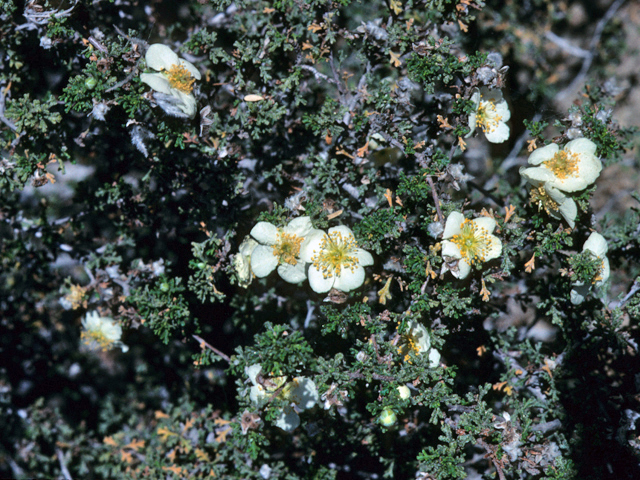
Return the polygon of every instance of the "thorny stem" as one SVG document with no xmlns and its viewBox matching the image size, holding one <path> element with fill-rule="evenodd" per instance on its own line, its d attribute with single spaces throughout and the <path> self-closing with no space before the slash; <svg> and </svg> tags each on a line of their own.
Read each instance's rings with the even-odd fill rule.
<svg viewBox="0 0 640 480">
<path fill-rule="evenodd" d="M 208 348 L 220 357 L 230 363 L 230 357 L 223 353 L 219 350 L 211 345 L 203 339 L 197 335 L 191 335 L 202 345 L 203 345 Z"/>
<path fill-rule="evenodd" d="M 441 223 L 444 228 L 445 221 L 442 212 L 440 208 L 440 202 L 432 179 L 428 174 L 427 177 L 427 182 L 429 183 L 434 201 L 437 214 L 439 222 Z"/>
</svg>

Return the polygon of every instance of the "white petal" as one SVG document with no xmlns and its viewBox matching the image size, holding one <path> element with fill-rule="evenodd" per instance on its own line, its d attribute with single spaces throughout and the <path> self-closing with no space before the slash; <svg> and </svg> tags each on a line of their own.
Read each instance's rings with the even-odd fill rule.
<svg viewBox="0 0 640 480">
<path fill-rule="evenodd" d="M 603 236 L 596 232 L 592 232 L 588 239 L 584 244 L 583 251 L 589 250 L 590 251 L 600 258 L 604 257 L 608 251 L 608 246 L 607 242 Z"/>
<path fill-rule="evenodd" d="M 253 237 L 261 243 L 265 245 L 273 245 L 277 243 L 278 237 L 278 228 L 271 224 L 267 222 L 260 222 L 254 226 L 250 233 Z"/>
<path fill-rule="evenodd" d="M 179 58 L 168 46 L 161 44 L 154 44 L 149 47 L 145 56 L 146 63 L 151 68 L 158 70 L 168 69 L 172 66 L 178 64 Z"/>
<path fill-rule="evenodd" d="M 201 75 L 197 68 L 190 62 L 186 60 L 182 59 L 179 59 L 179 63 L 185 68 L 189 71 L 189 72 L 196 80 L 200 80 L 201 79 Z"/>
<path fill-rule="evenodd" d="M 325 279 L 323 275 L 318 269 L 313 266 L 309 267 L 308 277 L 310 286 L 315 292 L 320 293 L 324 293 L 329 291 L 333 286 L 335 281 L 335 277 L 333 276 L 326 278 Z"/>
<path fill-rule="evenodd" d="M 491 143 L 502 143 L 509 139 L 510 133 L 510 127 L 503 122 L 499 122 L 496 127 L 496 128 L 489 132 L 486 132 L 485 135 L 486 139 Z"/>
<path fill-rule="evenodd" d="M 252 383 L 253 385 L 257 385 L 256 379 L 258 374 L 260 373 L 262 369 L 260 364 L 255 364 L 244 368 L 246 374 Z"/>
<path fill-rule="evenodd" d="M 469 115 L 468 124 L 470 129 L 469 133 L 465 136 L 465 138 L 469 138 L 470 137 L 474 134 L 476 127 L 476 114 L 475 112 Z"/>
<path fill-rule="evenodd" d="M 480 103 L 481 98 L 481 94 L 480 90 L 475 90 L 472 95 L 470 99 L 474 104 L 476 107 L 476 111 Z"/>
<path fill-rule="evenodd" d="M 352 230 L 346 226 L 342 225 L 338 225 L 340 226 L 333 227 L 328 230 L 329 235 L 330 234 L 336 232 L 340 233 L 340 235 L 344 238 L 350 236 L 354 236 Z"/>
<path fill-rule="evenodd" d="M 364 268 L 358 266 L 353 269 L 353 273 L 350 268 L 343 268 L 339 276 L 335 280 L 333 288 L 344 292 L 348 292 L 357 288 L 363 284 L 365 277 L 365 273 Z"/>
<path fill-rule="evenodd" d="M 362 249 L 358 248 L 353 253 L 353 254 L 359 261 L 359 265 L 363 267 L 373 265 L 374 261 L 372 255 L 368 252 Z"/>
<path fill-rule="evenodd" d="M 590 140 L 585 138 L 581 138 L 570 141 L 566 144 L 564 150 L 581 155 L 585 155 L 594 156 L 597 148 L 596 144 Z"/>
<path fill-rule="evenodd" d="M 502 243 L 500 239 L 490 234 L 489 239 L 490 243 L 489 245 L 489 249 L 483 261 L 489 261 L 497 258 L 501 256 L 502 250 Z"/>
<path fill-rule="evenodd" d="M 440 353 L 435 349 L 431 349 L 429 353 L 430 367 L 435 368 L 439 366 L 441 357 Z"/>
<path fill-rule="evenodd" d="M 506 122 L 511 119 L 510 118 L 511 114 L 507 103 L 504 99 L 497 103 L 496 104 L 496 115 L 500 117 L 501 121 L 502 122 Z"/>
<path fill-rule="evenodd" d="M 282 412 L 276 420 L 275 425 L 280 428 L 287 432 L 291 432 L 300 425 L 300 420 L 298 415 L 291 406 L 284 407 Z"/>
<path fill-rule="evenodd" d="M 574 200 L 566 196 L 565 202 L 559 204 L 559 211 L 562 216 L 572 229 L 575 227 L 575 219 L 577 216 L 577 206 Z"/>
<path fill-rule="evenodd" d="M 596 282 L 595 285 L 597 287 L 601 287 L 608 279 L 610 275 L 610 265 L 607 257 L 604 257 L 603 259 L 602 257 L 603 267 L 599 275 L 600 275 L 601 279 Z"/>
<path fill-rule="evenodd" d="M 410 327 L 408 331 L 410 335 L 412 335 L 417 342 L 418 346 L 418 352 L 420 353 L 427 352 L 430 348 L 431 344 L 429 335 L 425 327 L 421 324 L 413 320 L 409 325 Z"/>
<path fill-rule="evenodd" d="M 309 216 L 294 218 L 283 230 L 286 234 L 294 234 L 300 237 L 305 237 L 313 228 Z"/>
<path fill-rule="evenodd" d="M 187 94 L 179 90 L 172 88 L 171 94 L 180 99 L 181 103 L 178 107 L 190 118 L 194 118 L 197 108 L 195 97 L 191 94 Z"/>
<path fill-rule="evenodd" d="M 319 396 L 316 385 L 311 379 L 304 377 L 297 377 L 293 380 L 295 385 L 290 394 L 293 402 L 302 410 L 313 408 L 316 404 L 318 402 Z"/>
<path fill-rule="evenodd" d="M 452 211 L 449 215 L 446 221 L 445 228 L 443 234 L 443 238 L 446 239 L 450 238 L 455 235 L 461 233 L 461 226 L 465 219 L 464 215 L 460 212 Z"/>
<path fill-rule="evenodd" d="M 306 267 L 304 262 L 300 261 L 294 266 L 287 263 L 278 266 L 277 269 L 278 273 L 282 279 L 290 283 L 295 284 L 299 283 L 303 281 L 307 278 L 306 273 Z"/>
<path fill-rule="evenodd" d="M 151 87 L 155 91 L 166 94 L 171 94 L 172 89 L 170 85 L 168 80 L 162 74 L 152 73 L 142 73 L 140 76 L 141 81 Z"/>
<path fill-rule="evenodd" d="M 575 284 L 570 293 L 570 300 L 573 305 L 578 305 L 584 302 L 585 298 L 590 292 L 590 285 L 579 285 Z"/>
<path fill-rule="evenodd" d="M 258 385 L 254 385 L 250 390 L 250 394 L 249 396 L 252 403 L 258 407 L 261 407 L 265 402 L 266 404 L 268 394 L 263 387 Z"/>
<path fill-rule="evenodd" d="M 307 263 L 311 263 L 311 259 L 315 254 L 320 252 L 320 246 L 322 242 L 327 234 L 323 230 L 315 229 L 310 232 L 302 243 L 300 253 L 300 257 L 303 261 Z"/>
<path fill-rule="evenodd" d="M 251 256 L 251 268 L 256 277 L 261 278 L 265 277 L 271 273 L 278 265 L 279 259 L 273 254 L 273 250 L 271 247 L 263 245 L 258 245 L 254 250 Z"/>
<path fill-rule="evenodd" d="M 457 244 L 447 240 L 441 242 L 442 249 L 441 253 L 443 257 L 446 256 L 451 257 L 455 259 L 463 258 L 461 252 Z"/>
<path fill-rule="evenodd" d="M 559 147 L 557 144 L 553 143 L 546 146 L 538 148 L 532 152 L 528 159 L 528 163 L 532 165 L 539 165 L 545 161 L 552 159 L 555 154 L 559 151 Z"/>
<path fill-rule="evenodd" d="M 465 279 L 469 274 L 471 270 L 470 264 L 469 264 L 466 260 L 462 259 L 458 261 L 458 273 L 453 275 L 460 279 Z"/>
<path fill-rule="evenodd" d="M 549 182 L 555 178 L 552 172 L 545 168 L 541 167 L 531 167 L 527 168 L 521 167 L 520 170 L 520 175 L 528 182 L 536 187 L 543 183 Z"/>
<path fill-rule="evenodd" d="M 479 217 L 471 221 L 477 227 L 482 228 L 486 230 L 490 233 L 494 231 L 497 225 L 496 220 L 490 217 Z"/>
</svg>

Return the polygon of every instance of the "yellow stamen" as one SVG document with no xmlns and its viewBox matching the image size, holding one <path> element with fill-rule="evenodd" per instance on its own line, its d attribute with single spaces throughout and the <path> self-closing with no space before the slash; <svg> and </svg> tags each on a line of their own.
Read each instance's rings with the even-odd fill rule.
<svg viewBox="0 0 640 480">
<path fill-rule="evenodd" d="M 605 266 L 604 265 L 604 260 L 601 260 L 601 264 L 598 272 L 594 277 L 592 281 L 592 284 L 596 284 L 598 282 L 603 280 L 603 275 Z"/>
<path fill-rule="evenodd" d="M 113 341 L 105 336 L 101 330 L 93 330 L 89 331 L 81 331 L 81 341 L 90 348 L 94 349 L 99 348 L 104 351 L 108 350 L 113 342 Z"/>
<path fill-rule="evenodd" d="M 489 254 L 491 243 L 489 231 L 484 228 L 477 225 L 469 219 L 465 219 L 460 226 L 461 233 L 451 237 L 451 241 L 459 247 L 462 257 L 470 263 L 484 262 L 485 257 Z"/>
<path fill-rule="evenodd" d="M 557 212 L 559 209 L 559 204 L 550 197 L 543 186 L 533 187 L 530 192 L 530 203 L 537 205 L 539 210 L 543 209 L 549 214 L 553 212 Z"/>
<path fill-rule="evenodd" d="M 195 80 L 187 68 L 182 65 L 174 64 L 166 71 L 168 80 L 171 87 L 180 91 L 186 94 L 190 94 L 193 90 L 193 85 Z"/>
<path fill-rule="evenodd" d="M 320 245 L 320 251 L 318 254 L 314 249 L 314 254 L 311 260 L 315 268 L 322 272 L 324 279 L 334 276 L 340 276 L 342 268 L 348 268 L 353 273 L 359 262 L 358 258 L 352 255 L 358 247 L 354 237 L 350 234 L 343 238 L 340 232 L 335 231 L 326 235 L 323 239 Z"/>
<path fill-rule="evenodd" d="M 497 115 L 497 109 L 495 103 L 490 100 L 488 101 L 480 100 L 476 114 L 476 127 L 481 127 L 484 133 L 489 133 L 495 131 L 502 118 L 501 116 Z"/>
<path fill-rule="evenodd" d="M 542 163 L 559 179 L 565 179 L 568 177 L 575 176 L 578 172 L 578 165 L 579 159 L 578 155 L 563 151 L 559 151 L 554 155 L 552 159 L 548 160 Z"/>
<path fill-rule="evenodd" d="M 289 234 L 282 232 L 278 232 L 278 241 L 273 247 L 273 255 L 280 258 L 279 259 L 281 263 L 287 263 L 295 266 L 297 263 L 297 257 L 299 257 L 301 245 L 304 239 L 294 234 Z"/>
</svg>

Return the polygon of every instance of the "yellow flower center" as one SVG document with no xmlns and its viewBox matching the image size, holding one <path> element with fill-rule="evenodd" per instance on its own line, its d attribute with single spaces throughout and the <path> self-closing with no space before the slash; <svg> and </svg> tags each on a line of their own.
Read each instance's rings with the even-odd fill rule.
<svg viewBox="0 0 640 480">
<path fill-rule="evenodd" d="M 166 72 L 170 87 L 189 95 L 193 90 L 193 85 L 195 80 L 187 68 L 179 64 L 173 64 Z"/>
<path fill-rule="evenodd" d="M 343 237 L 341 233 L 335 231 L 326 235 L 323 239 L 320 245 L 320 252 L 316 253 L 315 249 L 312 259 L 313 266 L 323 273 L 325 279 L 334 276 L 340 276 L 342 268 L 348 268 L 353 273 L 359 262 L 358 258 L 352 255 L 358 247 L 354 237 L 351 233 Z"/>
<path fill-rule="evenodd" d="M 554 155 L 552 159 L 543 162 L 546 168 L 552 171 L 555 176 L 559 179 L 565 179 L 568 177 L 575 176 L 578 172 L 578 166 L 579 158 L 577 154 L 573 154 L 565 151 L 559 151 Z"/>
<path fill-rule="evenodd" d="M 481 127 L 484 133 L 489 133 L 494 131 L 498 126 L 502 118 L 502 117 L 497 114 L 497 109 L 495 103 L 492 101 L 480 100 L 476 115 L 476 127 Z"/>
<path fill-rule="evenodd" d="M 404 361 L 408 362 L 410 358 L 412 352 L 416 355 L 420 354 L 421 350 L 420 346 L 414 334 L 409 333 L 404 335 L 403 336 L 402 343 L 398 349 L 398 353 L 403 356 Z"/>
<path fill-rule="evenodd" d="M 603 280 L 603 276 L 605 266 L 604 265 L 604 260 L 600 260 L 601 262 L 599 270 L 592 280 L 592 284 L 596 284 L 598 282 Z M 598 259 L 600 259 L 599 256 Z"/>
<path fill-rule="evenodd" d="M 461 253 L 462 257 L 470 263 L 484 262 L 485 258 L 489 252 L 491 243 L 490 237 L 491 235 L 488 230 L 475 224 L 473 221 L 466 218 L 460 226 L 461 230 L 460 234 L 455 235 L 451 237 L 451 242 L 457 245 Z"/>
<path fill-rule="evenodd" d="M 104 351 L 109 350 L 113 342 L 113 340 L 106 337 L 102 331 L 103 330 L 89 330 L 81 332 L 81 340 L 85 345 L 91 349 L 100 349 Z"/>
<path fill-rule="evenodd" d="M 282 232 L 278 232 L 278 241 L 273 247 L 273 255 L 280 258 L 279 259 L 281 263 L 287 263 L 295 266 L 297 263 L 297 257 L 299 257 L 301 245 L 304 239 L 294 234 L 289 234 Z"/>
<path fill-rule="evenodd" d="M 539 210 L 544 209 L 549 215 L 552 211 L 556 213 L 559 209 L 559 204 L 550 197 L 543 186 L 533 187 L 530 192 L 530 203 L 537 205 Z"/>
</svg>

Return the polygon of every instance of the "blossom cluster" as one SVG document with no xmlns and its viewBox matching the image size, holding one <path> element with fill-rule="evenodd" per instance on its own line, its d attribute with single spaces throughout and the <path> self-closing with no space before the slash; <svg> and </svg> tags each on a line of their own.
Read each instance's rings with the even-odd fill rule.
<svg viewBox="0 0 640 480">
<path fill-rule="evenodd" d="M 373 258 L 369 252 L 359 248 L 352 231 L 346 226 L 331 227 L 327 232 L 314 228 L 309 217 L 304 216 L 293 219 L 287 226 L 279 228 L 268 222 L 258 222 L 250 232 L 251 238 L 245 239 L 234 259 L 234 266 L 241 286 L 250 284 L 253 275 L 263 279 L 276 269 L 282 280 L 296 284 L 308 279 L 312 289 L 320 294 L 334 289 L 344 292 L 348 292 L 361 286 L 365 278 L 364 267 L 373 265 Z"/>
<path fill-rule="evenodd" d="M 572 229 L 575 225 L 575 220 L 577 216 L 577 203 L 566 193 L 573 193 L 583 190 L 594 182 L 598 177 L 602 169 L 602 162 L 595 154 L 597 146 L 590 139 L 580 138 L 568 142 L 562 150 L 557 144 L 553 143 L 537 149 L 529 156 L 528 163 L 533 166 L 526 168 L 521 168 L 520 173 L 530 186 L 530 203 L 537 205 L 539 210 L 544 210 L 551 218 L 559 219 L 563 218 Z"/>
</svg>

